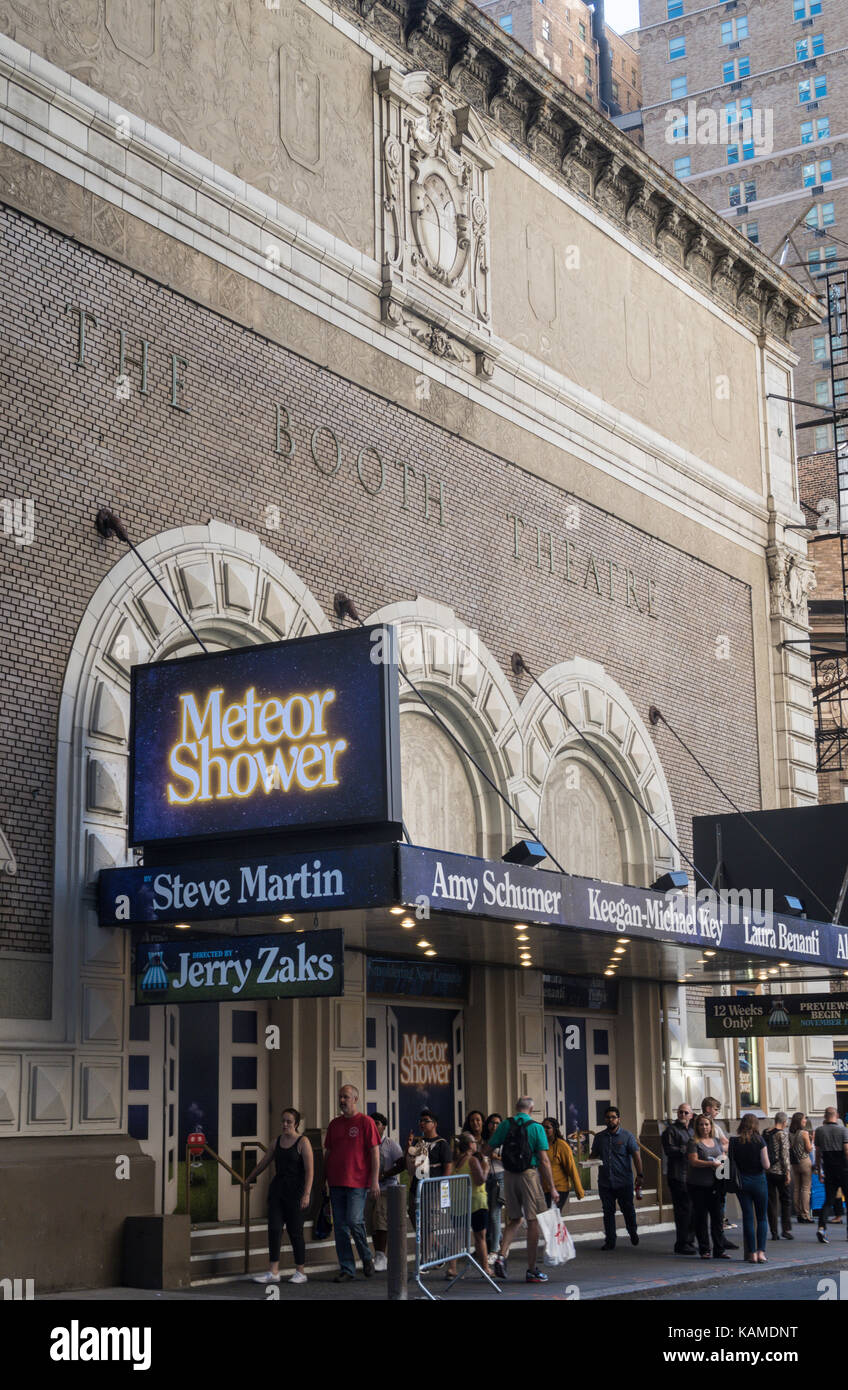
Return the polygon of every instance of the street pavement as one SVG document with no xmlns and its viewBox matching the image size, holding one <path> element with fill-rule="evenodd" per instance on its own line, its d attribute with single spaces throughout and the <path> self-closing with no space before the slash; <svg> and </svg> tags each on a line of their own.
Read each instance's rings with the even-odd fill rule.
<svg viewBox="0 0 848 1390">
<path fill-rule="evenodd" d="M 514 1248 L 508 1263 L 509 1278 L 498 1294 L 470 1264 L 466 1275 L 448 1290 L 440 1269 L 426 1276 L 427 1287 L 447 1301 L 562 1301 L 615 1299 L 768 1301 L 774 1299 L 819 1300 L 818 1281 L 830 1276 L 838 1287 L 840 1270 L 848 1270 L 848 1244 L 845 1225 L 828 1227 L 829 1245 L 818 1244 L 814 1226 L 794 1227 L 794 1241 L 769 1242 L 767 1265 L 758 1268 L 743 1262 L 741 1248 L 727 1261 L 675 1256 L 671 1251 L 673 1235 L 662 1233 L 642 1236 L 638 1247 L 632 1247 L 626 1234 L 612 1253 L 599 1250 L 600 1242 L 579 1242 L 575 1259 L 564 1266 L 546 1270 L 551 1279 L 544 1286 L 524 1283 L 526 1260 L 523 1249 Z M 185 1290 L 161 1291 L 115 1288 L 42 1295 L 42 1300 L 167 1301 L 267 1301 L 270 1290 L 243 1278 L 197 1285 Z M 335 1285 L 332 1274 L 322 1270 L 303 1285 L 282 1284 L 271 1287 L 281 1302 L 344 1301 L 387 1301 L 386 1274 L 376 1274 L 366 1281 L 359 1271 L 355 1282 Z M 412 1277 L 407 1287 L 409 1300 L 426 1298 Z M 727 1232 L 741 1246 L 741 1229 Z"/>
</svg>

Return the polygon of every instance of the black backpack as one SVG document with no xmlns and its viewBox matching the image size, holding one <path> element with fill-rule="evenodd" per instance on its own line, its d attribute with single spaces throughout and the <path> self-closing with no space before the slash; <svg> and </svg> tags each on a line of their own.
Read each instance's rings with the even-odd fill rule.
<svg viewBox="0 0 848 1390">
<path fill-rule="evenodd" d="M 501 1148 L 501 1159 L 505 1170 L 515 1173 L 520 1173 L 532 1168 L 532 1152 L 527 1132 L 528 1125 L 512 1119 L 509 1122 L 509 1129 Z"/>
</svg>

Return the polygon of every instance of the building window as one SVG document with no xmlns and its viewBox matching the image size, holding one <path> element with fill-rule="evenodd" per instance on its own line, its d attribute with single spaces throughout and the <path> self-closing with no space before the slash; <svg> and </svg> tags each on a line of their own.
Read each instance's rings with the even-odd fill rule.
<svg viewBox="0 0 848 1390">
<path fill-rule="evenodd" d="M 687 96 L 687 76 L 683 75 L 678 77 L 672 77 L 670 85 L 670 94 L 673 99 L 677 99 Z"/>
<path fill-rule="evenodd" d="M 812 357 L 814 362 L 828 360 L 828 340 L 826 336 L 817 336 L 812 339 Z"/>
<path fill-rule="evenodd" d="M 672 137 L 674 141 L 685 140 L 688 138 L 688 118 L 684 117 L 675 121 L 672 130 Z"/>
<path fill-rule="evenodd" d="M 730 165 L 739 163 L 739 152 L 737 144 L 729 144 L 727 147 L 727 163 Z"/>
<path fill-rule="evenodd" d="M 746 56 L 737 60 L 733 60 L 722 65 L 722 78 L 723 82 L 730 82 L 750 76 L 750 57 Z"/>
<path fill-rule="evenodd" d="M 618 101 L 619 97 L 619 87 L 617 82 L 613 81 L 611 83 L 611 90 L 612 96 L 614 100 Z"/>
<path fill-rule="evenodd" d="M 752 121 L 752 98 L 745 98 L 738 102 L 725 104 L 725 115 L 727 127 L 732 127 L 746 120 Z"/>
<path fill-rule="evenodd" d="M 829 451 L 831 445 L 830 426 L 817 426 L 814 431 L 815 439 L 815 452 L 821 452 Z"/>
<path fill-rule="evenodd" d="M 584 22 L 578 20 L 578 30 L 580 38 L 583 42 L 586 42 L 587 34 L 586 26 Z"/>
<path fill-rule="evenodd" d="M 826 406 L 830 405 L 830 383 L 828 379 L 824 378 L 815 381 L 814 386 L 815 401 L 817 405 Z"/>
<path fill-rule="evenodd" d="M 634 87 L 637 87 L 638 84 L 637 73 L 634 67 L 631 70 L 631 82 Z"/>
<path fill-rule="evenodd" d="M 569 39 L 568 44 L 568 53 L 569 57 L 573 57 L 573 41 Z"/>
<path fill-rule="evenodd" d="M 747 205 L 756 201 L 756 182 L 751 179 L 740 184 L 729 184 L 729 205 L 732 207 L 741 205 L 743 203 Z"/>
<path fill-rule="evenodd" d="M 809 78 L 798 83 L 798 97 L 799 103 L 804 104 L 814 99 L 817 100 L 827 96 L 827 78 L 825 74 L 815 78 L 812 83 Z"/>
<path fill-rule="evenodd" d="M 512 13 L 499 17 L 498 23 L 503 30 L 510 35 L 513 33 L 513 18 Z"/>
<path fill-rule="evenodd" d="M 688 178 L 691 173 L 691 156 L 684 156 L 675 159 L 673 165 L 674 175 L 679 179 Z"/>
<path fill-rule="evenodd" d="M 551 42 L 551 27 L 550 22 L 547 18 L 543 18 L 541 26 L 542 38 L 546 42 Z"/>
<path fill-rule="evenodd" d="M 682 16 L 684 12 L 683 0 L 667 0 L 667 19 L 674 19 Z"/>
<path fill-rule="evenodd" d="M 130 1055 L 128 1059 L 128 1090 L 149 1090 L 149 1055 Z"/>
<path fill-rule="evenodd" d="M 680 59 L 686 56 L 686 50 L 685 37 L 681 36 L 669 40 L 668 47 L 669 61 Z"/>
<path fill-rule="evenodd" d="M 587 78 L 591 78 L 592 74 L 592 64 L 591 60 L 588 56 L 584 56 L 584 74 Z"/>
<path fill-rule="evenodd" d="M 721 44 L 725 45 L 749 37 L 747 16 L 742 16 L 721 23 Z"/>
<path fill-rule="evenodd" d="M 835 262 L 838 258 L 836 245 L 830 245 L 823 248 L 810 251 L 807 259 L 809 272 L 814 275 L 836 268 L 828 263 Z"/>
<path fill-rule="evenodd" d="M 755 149 L 753 141 L 745 141 L 742 145 L 742 157 L 743 161 L 748 161 L 755 158 Z"/>
<path fill-rule="evenodd" d="M 813 57 L 824 55 L 824 35 L 818 35 L 798 40 L 795 43 L 797 61 L 805 61 Z"/>
<path fill-rule="evenodd" d="M 828 226 L 832 226 L 835 221 L 834 202 L 827 203 L 817 203 L 808 213 L 805 220 L 806 227 L 813 229 L 822 229 Z"/>
<path fill-rule="evenodd" d="M 832 180 L 832 160 L 828 159 L 802 165 L 802 187 L 812 187 Z"/>
<path fill-rule="evenodd" d="M 757 245 L 759 242 L 758 221 L 752 221 L 744 224 L 744 231 L 750 242 Z"/>
<path fill-rule="evenodd" d="M 801 144 L 811 143 L 815 140 L 821 140 L 830 137 L 830 121 L 828 116 L 800 123 Z"/>
<path fill-rule="evenodd" d="M 129 1104 L 128 1109 L 128 1133 L 130 1137 L 140 1141 L 148 1140 L 149 1110 L 148 1105 L 137 1105 Z"/>
<path fill-rule="evenodd" d="M 803 20 L 806 18 L 822 14 L 822 0 L 794 0 L 793 17 L 795 21 Z"/>
</svg>

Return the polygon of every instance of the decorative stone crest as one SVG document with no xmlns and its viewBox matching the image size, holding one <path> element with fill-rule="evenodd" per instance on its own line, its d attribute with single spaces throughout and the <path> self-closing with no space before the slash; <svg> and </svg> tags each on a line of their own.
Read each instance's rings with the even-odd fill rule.
<svg viewBox="0 0 848 1390">
<path fill-rule="evenodd" d="M 802 626 L 808 625 L 808 615 L 807 600 L 817 586 L 814 565 L 783 545 L 771 545 L 766 552 L 770 581 L 770 612 L 772 617 L 786 618 Z"/>
<path fill-rule="evenodd" d="M 455 107 L 437 81 L 427 73 L 413 73 L 403 77 L 389 68 L 379 70 L 376 80 L 380 101 L 382 163 L 382 297 L 384 322 L 403 328 L 437 356 L 473 367 L 478 352 L 490 351 L 491 325 L 488 192 L 487 175 L 494 161 L 482 124 L 470 107 Z M 443 330 L 450 321 L 451 335 Z"/>
</svg>

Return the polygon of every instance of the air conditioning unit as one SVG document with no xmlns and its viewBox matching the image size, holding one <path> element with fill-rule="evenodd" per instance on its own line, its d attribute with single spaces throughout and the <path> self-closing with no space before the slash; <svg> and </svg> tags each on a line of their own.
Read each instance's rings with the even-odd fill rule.
<svg viewBox="0 0 848 1390">
<path fill-rule="evenodd" d="M 744 204 L 736 207 L 736 216 L 745 216 L 748 212 L 748 204 Z"/>
<path fill-rule="evenodd" d="M 811 28 L 813 25 L 813 19 L 809 18 L 802 21 L 801 28 L 804 29 Z"/>
<path fill-rule="evenodd" d="M 741 81 L 737 81 L 730 84 L 730 91 L 737 91 L 741 89 L 743 85 Z"/>
<path fill-rule="evenodd" d="M 740 46 L 740 41 L 735 41 L 727 45 L 729 51 L 739 50 Z"/>
<path fill-rule="evenodd" d="M 816 57 L 811 59 L 807 60 L 803 63 L 805 69 L 813 68 L 817 68 L 817 61 Z"/>
<path fill-rule="evenodd" d="M 819 184 L 814 186 L 813 186 L 808 190 L 811 195 L 814 196 L 824 193 L 824 184 Z"/>
<path fill-rule="evenodd" d="M 807 103 L 805 108 L 807 112 L 814 111 L 819 109 L 819 105 L 818 101 L 813 101 Z"/>
</svg>

